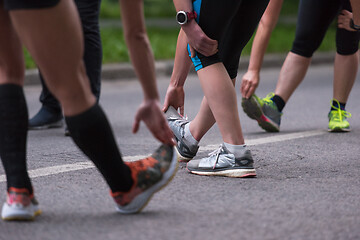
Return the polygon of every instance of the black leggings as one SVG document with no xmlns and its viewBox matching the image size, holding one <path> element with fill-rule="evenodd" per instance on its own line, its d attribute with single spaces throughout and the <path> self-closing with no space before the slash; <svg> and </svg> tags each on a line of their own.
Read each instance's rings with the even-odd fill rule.
<svg viewBox="0 0 360 240">
<path fill-rule="evenodd" d="M 6 10 L 13 10 L 28 9 L 32 9 L 47 8 L 55 6 L 60 0 L 4 0 L 4 6 Z"/>
<path fill-rule="evenodd" d="M 74 0 L 80 16 L 84 37 L 84 57 L 83 57 L 86 69 L 87 76 L 89 77 L 91 89 L 97 100 L 99 100 L 101 85 L 102 48 L 99 24 L 99 17 L 101 0 Z M 4 7 L 8 10 L 31 9 L 35 9 L 52 7 L 58 4 L 59 0 L 4 0 Z M 62 110 L 59 102 L 48 89 L 44 81 L 43 77 L 40 72 L 40 78 L 42 86 L 42 91 L 40 97 L 40 102 L 46 107 L 51 109 L 55 112 L 61 112 Z"/>
<path fill-rule="evenodd" d="M 331 22 L 334 20 L 342 9 L 352 12 L 349 0 L 300 0 L 299 6 L 297 27 L 296 28 L 296 34 L 291 51 L 294 53 L 304 57 L 312 57 L 313 53 L 317 50 L 321 43 Z M 357 52 L 359 43 L 359 33 L 355 32 L 351 32 L 344 29 L 337 28 L 336 37 L 336 43 L 337 53 L 344 55 L 350 55 Z"/>
<path fill-rule="evenodd" d="M 218 62 L 222 62 L 225 66 L 229 74 L 231 79 L 236 78 L 241 52 L 250 39 L 254 32 L 268 4 L 269 0 L 225 0 L 221 1 L 215 0 L 195 0 L 193 3 L 194 9 L 198 14 L 197 22 L 208 37 L 219 41 L 219 53 L 212 56 L 206 57 L 199 53 L 192 59 L 196 69 L 197 70 Z"/>
<path fill-rule="evenodd" d="M 102 51 L 102 47 L 99 26 L 99 20 L 100 8 L 101 0 L 75 0 L 75 3 L 79 12 L 80 17 L 84 36 L 84 55 L 83 59 L 85 64 L 86 70 L 87 75 L 89 79 L 92 92 L 98 100 L 100 96 L 101 82 Z M 43 105 L 51 109 L 55 112 L 61 112 L 62 110 L 59 102 L 52 94 L 48 89 L 41 74 L 40 73 L 40 78 L 42 86 L 42 91 L 40 97 L 40 101 Z"/>
</svg>

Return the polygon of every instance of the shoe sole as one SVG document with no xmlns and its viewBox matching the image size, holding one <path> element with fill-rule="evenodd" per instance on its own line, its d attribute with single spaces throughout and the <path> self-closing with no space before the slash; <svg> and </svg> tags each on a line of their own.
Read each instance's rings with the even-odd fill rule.
<svg viewBox="0 0 360 240">
<path fill-rule="evenodd" d="M 28 127 L 29 130 L 41 130 L 53 128 L 59 128 L 63 127 L 63 120 L 59 120 L 59 121 L 49 124 L 45 124 L 45 125 Z"/>
<path fill-rule="evenodd" d="M 176 152 L 177 156 L 177 161 L 180 162 L 188 162 L 194 158 L 190 158 L 182 156 L 177 147 L 175 147 Z"/>
<path fill-rule="evenodd" d="M 7 221 L 31 221 L 36 220 L 34 219 L 42 213 L 42 211 L 40 210 L 36 210 L 33 215 L 17 213 L 18 214 L 13 214 L 9 216 L 5 217 L 2 217 L 2 220 Z"/>
<path fill-rule="evenodd" d="M 349 128 L 342 128 L 338 127 L 340 128 L 328 129 L 328 132 L 349 132 L 352 130 Z"/>
<path fill-rule="evenodd" d="M 256 173 L 255 169 L 232 169 L 213 171 L 208 171 L 204 170 L 200 171 L 196 170 L 191 170 L 187 168 L 187 170 L 191 173 L 204 176 L 220 176 L 236 178 L 256 177 Z"/>
<path fill-rule="evenodd" d="M 154 194 L 162 189 L 168 185 L 172 180 L 176 173 L 178 168 L 178 164 L 177 155 L 176 151 L 173 151 L 172 159 L 171 164 L 169 168 L 164 174 L 162 180 L 157 183 L 142 193 L 135 197 L 133 201 L 129 204 L 123 208 L 116 207 L 117 211 L 123 214 L 132 214 L 140 212 L 144 208 L 145 208 L 148 203 L 151 199 Z"/>
<path fill-rule="evenodd" d="M 276 123 L 275 123 L 264 115 L 260 105 L 258 103 L 254 98 L 254 97 L 249 98 L 251 99 L 243 99 L 241 104 L 244 112 L 246 113 L 248 117 L 257 121 L 259 126 L 263 129 L 268 132 L 279 132 L 279 128 Z"/>
</svg>

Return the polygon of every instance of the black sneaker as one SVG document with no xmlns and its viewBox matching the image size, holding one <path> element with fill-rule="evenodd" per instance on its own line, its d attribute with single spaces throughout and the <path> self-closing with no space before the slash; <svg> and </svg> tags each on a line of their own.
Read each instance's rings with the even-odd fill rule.
<svg viewBox="0 0 360 240">
<path fill-rule="evenodd" d="M 63 116 L 61 112 L 59 113 L 55 112 L 50 109 L 46 107 L 42 106 L 38 113 L 29 120 L 29 124 L 28 129 L 31 130 L 38 130 L 52 128 L 59 128 L 63 126 Z"/>
</svg>

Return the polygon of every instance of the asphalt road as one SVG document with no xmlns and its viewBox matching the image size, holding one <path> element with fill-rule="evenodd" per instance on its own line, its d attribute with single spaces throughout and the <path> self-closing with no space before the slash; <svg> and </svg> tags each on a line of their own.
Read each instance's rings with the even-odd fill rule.
<svg viewBox="0 0 360 240">
<path fill-rule="evenodd" d="M 37 239 L 135 239 L 332 239 L 360 239 L 360 106 L 357 100 L 360 96 L 360 82 L 358 77 L 348 102 L 347 109 L 353 116 L 349 119 L 352 129 L 351 133 L 327 133 L 327 116 L 332 95 L 332 66 L 318 66 L 310 68 L 306 78 L 285 107 L 280 133 L 266 133 L 261 129 L 240 110 L 240 117 L 246 141 L 253 153 L 258 176 L 250 179 L 236 179 L 221 177 L 204 177 L 188 174 L 182 163 L 172 183 L 156 195 L 142 213 L 135 215 L 121 215 L 116 213 L 106 185 L 98 172 L 64 133 L 64 129 L 55 129 L 29 132 L 28 151 L 28 167 L 32 175 L 36 194 L 44 213 L 33 222 L 17 223 L 0 221 L 0 240 Z M 101 103 L 111 122 L 122 153 L 126 160 L 132 160 L 150 153 L 159 145 L 143 125 L 139 133 L 134 136 L 131 132 L 133 117 L 142 95 L 137 81 L 103 82 Z M 186 84 L 186 98 L 185 111 L 191 120 L 195 115 L 203 96 L 196 76 L 191 75 Z M 262 97 L 274 90 L 279 69 L 265 69 L 261 74 L 262 80 L 257 92 Z M 216 126 L 202 139 L 199 157 L 205 156 L 222 141 Z M 31 117 L 39 108 L 39 86 L 25 86 Z M 161 77 L 158 83 L 163 100 L 169 79 Z M 0 167 L 0 187 L 3 191 L 0 200 L 5 201 L 5 190 L 4 172 Z"/>
</svg>

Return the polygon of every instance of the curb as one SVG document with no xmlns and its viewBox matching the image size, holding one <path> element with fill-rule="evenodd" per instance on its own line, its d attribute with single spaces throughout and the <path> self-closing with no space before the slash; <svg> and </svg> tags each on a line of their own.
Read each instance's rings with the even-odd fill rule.
<svg viewBox="0 0 360 240">
<path fill-rule="evenodd" d="M 136 79 L 136 76 L 132 66 L 130 63 L 115 63 L 113 64 L 106 64 L 102 66 L 102 81 L 129 80 Z M 286 53 L 282 54 L 266 54 L 263 63 L 262 68 L 281 68 L 287 54 Z M 166 76 L 170 77 L 172 72 L 173 66 L 173 60 L 165 60 L 163 61 L 158 61 L 155 63 L 156 75 L 157 77 L 162 76 Z M 332 64 L 334 60 L 335 52 L 319 52 L 314 55 L 312 59 L 312 65 L 328 64 Z M 40 81 L 37 69 L 31 69 L 25 71 L 25 85 L 35 85 L 40 84 Z M 250 56 L 246 56 L 241 58 L 239 66 L 239 69 L 246 70 L 249 63 Z M 195 70 L 192 68 L 189 74 L 195 74 Z"/>
</svg>

